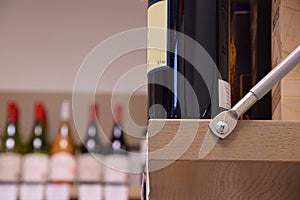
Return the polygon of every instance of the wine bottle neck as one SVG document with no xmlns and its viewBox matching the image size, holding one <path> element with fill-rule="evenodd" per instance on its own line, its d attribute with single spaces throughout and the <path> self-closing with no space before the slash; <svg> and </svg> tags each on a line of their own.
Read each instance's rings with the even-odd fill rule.
<svg viewBox="0 0 300 200">
<path fill-rule="evenodd" d="M 45 119 L 44 114 L 45 114 L 44 111 L 44 107 L 42 103 L 41 102 L 37 102 L 35 105 L 35 120 L 38 121 L 43 121 Z"/>
<path fill-rule="evenodd" d="M 11 137 L 16 135 L 17 133 L 17 129 L 16 122 L 13 120 L 9 120 L 7 124 L 6 131 L 7 136 L 11 136 Z"/>
<path fill-rule="evenodd" d="M 42 122 L 43 121 L 37 120 L 33 129 L 33 135 L 39 137 L 43 135 L 44 131 L 43 129 L 44 129 Z"/>
<path fill-rule="evenodd" d="M 92 104 L 90 107 L 90 121 L 93 122 L 97 121 L 98 115 L 98 108 L 96 104 Z"/>
<path fill-rule="evenodd" d="M 113 132 L 113 137 L 115 138 L 119 138 L 123 137 L 122 129 L 120 128 L 118 124 L 115 124 Z"/>
<path fill-rule="evenodd" d="M 92 122 L 94 121 L 90 122 L 89 127 L 88 125 L 87 136 L 90 137 L 96 137 L 98 134 L 97 125 L 96 127 L 96 122 Z"/>
<path fill-rule="evenodd" d="M 60 112 L 61 120 L 64 121 L 68 121 L 70 118 L 70 105 L 69 101 L 66 100 L 62 102 L 61 107 L 61 114 Z"/>
<path fill-rule="evenodd" d="M 122 107 L 120 106 L 116 106 L 115 111 L 115 117 L 114 115 L 115 119 L 115 123 L 119 125 L 121 124 L 122 120 Z"/>
<path fill-rule="evenodd" d="M 70 133 L 70 127 L 68 122 L 66 121 L 62 121 L 59 129 L 59 134 L 62 136 L 68 136 Z"/>
</svg>

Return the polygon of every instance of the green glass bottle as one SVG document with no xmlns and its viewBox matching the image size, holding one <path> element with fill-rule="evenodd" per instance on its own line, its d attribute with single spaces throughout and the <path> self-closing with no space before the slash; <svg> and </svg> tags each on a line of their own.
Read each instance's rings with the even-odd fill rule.
<svg viewBox="0 0 300 200">
<path fill-rule="evenodd" d="M 42 102 L 37 102 L 35 105 L 35 114 L 33 127 L 31 137 L 29 142 L 26 146 L 27 151 L 23 158 L 22 177 L 22 181 L 26 183 L 42 183 L 47 181 L 49 152 L 49 147 L 47 141 L 46 127 L 45 116 L 45 110 Z"/>
<path fill-rule="evenodd" d="M 35 107 L 34 118 L 34 122 L 31 137 L 29 142 L 26 146 L 26 153 L 23 157 L 22 168 L 22 182 L 20 186 L 20 200 L 34 199 L 39 200 L 44 199 L 45 184 L 47 180 L 48 175 L 49 151 L 49 147 L 47 143 L 46 127 L 45 114 L 45 110 L 42 102 L 36 102 Z"/>
<path fill-rule="evenodd" d="M 35 121 L 33 126 L 32 135 L 29 143 L 27 147 L 28 147 L 28 153 L 38 153 L 49 154 L 49 147 L 47 141 L 46 125 L 45 116 L 45 110 L 42 102 L 37 102 L 35 105 Z"/>
<path fill-rule="evenodd" d="M 18 132 L 18 108 L 15 102 L 9 102 L 8 107 L 8 113 L 7 120 L 4 132 L 2 136 L 2 142 L 0 154 L 0 195 L 1 199 L 17 199 L 18 184 L 19 182 L 21 163 L 21 153 L 22 147 L 20 143 Z"/>
<path fill-rule="evenodd" d="M 10 102 L 8 105 L 8 113 L 6 126 L 2 137 L 1 153 L 16 153 L 20 154 L 22 151 L 22 146 L 19 139 L 18 130 L 18 108 L 16 103 L 14 102 Z"/>
</svg>

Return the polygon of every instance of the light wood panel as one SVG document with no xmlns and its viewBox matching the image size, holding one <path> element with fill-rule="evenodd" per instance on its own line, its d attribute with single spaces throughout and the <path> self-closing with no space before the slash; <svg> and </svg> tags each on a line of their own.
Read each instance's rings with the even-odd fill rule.
<svg viewBox="0 0 300 200">
<path fill-rule="evenodd" d="M 208 128 L 209 120 L 149 120 L 149 145 L 150 193 L 150 200 L 161 200 L 165 199 L 180 200 L 184 199 L 199 200 L 264 200 L 268 199 L 277 200 L 298 200 L 300 196 L 300 121 L 240 121 L 235 131 L 227 139 L 219 141 L 208 155 L 200 160 L 199 155 L 199 150 Z M 176 159 L 176 158 L 184 148 L 190 141 L 191 143 L 183 154 Z M 170 151 L 162 151 L 165 147 L 170 148 Z M 181 142 L 175 142 L 178 137 Z"/>
<path fill-rule="evenodd" d="M 289 161 L 300 162 L 300 121 L 249 121 L 245 120 L 239 122 L 234 132 L 229 137 L 224 140 L 219 140 L 212 150 L 203 160 L 220 161 Z M 203 142 L 208 129 L 209 120 L 149 120 L 149 158 L 155 160 L 171 160 L 180 154 L 184 154 L 178 159 L 185 160 L 199 160 L 199 154 L 200 148 Z M 162 151 L 162 149 L 168 147 L 167 145 L 174 145 L 167 151 Z M 176 142 L 177 138 L 181 141 Z"/>
<path fill-rule="evenodd" d="M 284 5 L 282 9 L 282 48 L 283 52 L 290 52 L 298 46 L 300 42 L 300 28 L 299 24 L 300 14 L 300 9 L 299 11 L 300 5 L 299 0 L 289 0 L 282 5 Z"/>
<path fill-rule="evenodd" d="M 294 163 L 247 162 L 211 162 L 207 161 L 203 162 L 191 161 L 176 161 L 175 163 L 161 170 L 150 173 L 150 200 L 163 200 L 167 199 L 178 200 L 261 200 L 298 200 L 300 196 L 300 163 Z"/>
</svg>

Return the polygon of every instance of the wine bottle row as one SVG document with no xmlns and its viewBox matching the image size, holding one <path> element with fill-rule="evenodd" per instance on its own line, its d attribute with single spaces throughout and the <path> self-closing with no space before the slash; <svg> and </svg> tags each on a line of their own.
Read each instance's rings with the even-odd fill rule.
<svg viewBox="0 0 300 200">
<path fill-rule="evenodd" d="M 13 101 L 8 104 L 7 120 L 5 129 L 2 135 L 0 158 L 0 199 L 11 200 L 40 200 L 44 199 L 51 200 L 66 200 L 70 199 L 70 189 L 72 184 L 78 184 L 78 200 L 85 200 L 114 199 L 123 200 L 128 199 L 128 175 L 127 170 L 129 165 L 127 151 L 128 149 L 121 126 L 122 118 L 122 109 L 119 105 L 115 109 L 115 115 L 116 117 L 113 129 L 113 135 L 110 144 L 105 146 L 101 143 L 99 135 L 99 129 L 97 126 L 98 110 L 96 104 L 90 105 L 90 117 L 86 136 L 80 148 L 80 152 L 75 155 L 75 147 L 72 140 L 70 125 L 70 101 L 64 100 L 61 105 L 60 123 L 54 140 L 51 146 L 47 142 L 47 125 L 45 108 L 42 102 L 35 103 L 35 118 L 30 139 L 27 145 L 21 145 L 18 130 L 18 106 Z"/>
</svg>

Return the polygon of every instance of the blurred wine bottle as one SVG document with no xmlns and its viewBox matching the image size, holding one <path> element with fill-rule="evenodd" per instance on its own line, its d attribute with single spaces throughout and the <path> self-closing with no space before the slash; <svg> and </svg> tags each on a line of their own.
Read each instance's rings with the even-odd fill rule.
<svg viewBox="0 0 300 200">
<path fill-rule="evenodd" d="M 26 154 L 23 158 L 22 169 L 22 183 L 20 186 L 20 200 L 25 200 L 29 199 L 42 200 L 46 197 L 44 195 L 45 185 L 46 181 L 47 183 L 48 173 L 49 147 L 47 140 L 46 125 L 46 115 L 43 103 L 41 102 L 36 102 L 35 106 L 34 117 L 34 122 L 31 137 L 29 142 L 26 146 Z"/>
<path fill-rule="evenodd" d="M 49 178 L 50 184 L 48 184 L 46 194 L 46 199 L 58 198 L 62 200 L 68 200 L 70 195 L 70 184 L 74 181 L 75 177 L 76 170 L 75 150 L 71 136 L 70 121 L 70 104 L 68 100 L 64 100 L 61 105 L 61 109 L 60 124 L 55 138 L 51 148 L 51 154 L 50 167 Z"/>
<path fill-rule="evenodd" d="M 123 200 L 128 200 L 128 154 L 127 152 L 129 148 L 126 142 L 124 137 L 124 133 L 122 129 L 122 108 L 120 105 L 116 105 L 114 112 L 114 122 L 112 134 L 112 138 L 105 156 L 105 165 L 104 169 L 103 178 L 105 184 L 104 188 L 105 200 L 116 200 L 114 199 Z"/>
<path fill-rule="evenodd" d="M 124 137 L 124 133 L 122 129 L 122 117 L 123 111 L 121 106 L 119 105 L 117 105 L 114 112 L 115 121 L 113 127 L 112 137 L 111 142 L 111 148 L 109 149 L 113 150 L 109 153 L 118 154 L 126 154 L 129 148 L 126 142 Z"/>
<path fill-rule="evenodd" d="M 0 153 L 0 198 L 7 200 L 16 200 L 17 198 L 18 185 L 20 173 L 21 163 L 21 158 L 22 146 L 19 139 L 18 126 L 18 108 L 16 102 L 8 102 L 7 120 L 4 132 L 2 138 L 2 143 Z"/>
<path fill-rule="evenodd" d="M 103 147 L 100 138 L 98 125 L 98 108 L 96 104 L 90 104 L 90 115 L 89 122 L 86 135 L 80 150 L 80 154 L 78 157 L 78 175 L 79 187 L 78 200 L 102 200 L 102 183 L 101 185 L 102 177 L 102 159 Z"/>
<path fill-rule="evenodd" d="M 50 151 L 47 139 L 47 133 L 46 112 L 44 106 L 42 102 L 38 102 L 35 104 L 35 108 L 34 123 L 32 131 L 31 138 L 27 146 L 27 153 L 31 153 L 44 154 L 46 155 L 50 153 Z"/>
</svg>

